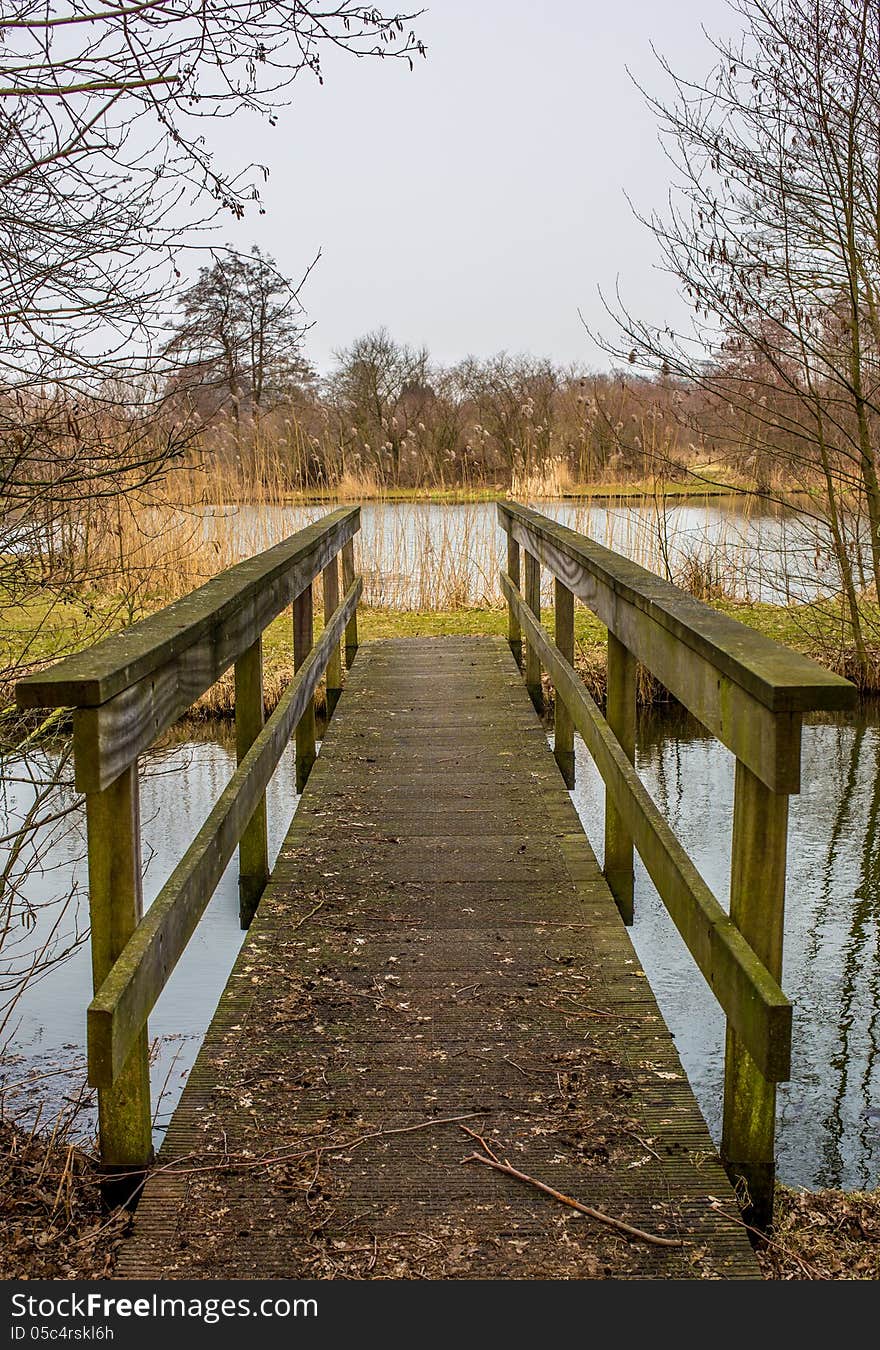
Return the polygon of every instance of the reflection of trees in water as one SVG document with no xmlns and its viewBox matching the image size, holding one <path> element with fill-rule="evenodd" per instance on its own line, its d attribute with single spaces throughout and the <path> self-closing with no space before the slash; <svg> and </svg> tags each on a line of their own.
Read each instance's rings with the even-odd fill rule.
<svg viewBox="0 0 880 1350">
<path fill-rule="evenodd" d="M 789 851 L 789 885 L 784 986 L 795 1003 L 795 1074 L 787 1117 L 784 1098 L 779 1150 L 791 1160 L 788 1174 L 797 1173 L 809 1185 L 870 1185 L 880 1138 L 867 1110 L 876 1103 L 880 1055 L 880 725 L 880 708 L 868 707 L 852 720 L 822 716 L 804 730 L 804 796 L 793 799 Z M 695 756 L 708 756 L 710 778 L 720 784 L 728 754 L 679 706 L 644 711 L 640 717 L 638 760 L 646 785 L 723 902 L 722 852 L 730 837 L 706 838 L 707 807 Z M 689 1011 L 684 1005 L 673 1014 L 686 1020 Z M 694 1053 L 705 1056 L 709 1049 L 701 1042 Z"/>
<path fill-rule="evenodd" d="M 831 1108 L 825 1122 L 823 1148 L 824 1168 L 833 1184 L 839 1184 L 845 1168 L 846 1102 L 852 1099 L 860 1105 L 858 1137 L 860 1155 L 869 1157 L 875 1144 L 867 1111 L 871 1098 L 871 1087 L 878 1062 L 878 1030 L 880 1026 L 878 924 L 880 917 L 880 842 L 877 829 L 880 818 L 880 748 L 876 734 L 869 734 L 866 727 L 858 725 L 853 736 L 842 791 L 837 802 L 823 876 L 823 922 L 835 912 L 842 917 L 839 897 L 850 889 L 845 884 L 841 889 L 837 865 L 843 839 L 860 829 L 861 804 L 868 802 L 858 855 L 859 874 L 841 951 L 841 991 L 835 1023 L 836 1047 L 827 1064 L 834 1081 Z M 809 956 L 818 960 L 822 944 L 814 929 Z"/>
</svg>

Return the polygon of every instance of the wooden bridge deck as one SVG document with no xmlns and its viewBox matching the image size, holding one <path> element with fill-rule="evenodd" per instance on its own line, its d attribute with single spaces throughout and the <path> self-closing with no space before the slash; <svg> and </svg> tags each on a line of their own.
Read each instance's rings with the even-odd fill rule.
<svg viewBox="0 0 880 1350">
<path fill-rule="evenodd" d="M 665 1025 L 570 800 L 506 642 L 490 638 L 375 642 L 361 648 L 276 866 L 164 1141 L 159 1170 L 147 1185 L 116 1271 L 120 1278 L 759 1278 L 730 1189 Z M 523 1172 L 616 1218 L 686 1244 L 664 1248 L 631 1239 L 509 1176 L 461 1159 L 478 1148 L 464 1124 Z"/>
</svg>

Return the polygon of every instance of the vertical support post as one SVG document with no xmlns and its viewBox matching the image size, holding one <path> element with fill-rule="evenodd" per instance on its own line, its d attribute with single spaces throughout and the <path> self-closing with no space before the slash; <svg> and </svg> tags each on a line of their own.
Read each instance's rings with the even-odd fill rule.
<svg viewBox="0 0 880 1350">
<path fill-rule="evenodd" d="M 627 648 L 609 630 L 607 652 L 606 701 L 606 720 L 631 763 L 635 760 L 636 722 L 636 660 Z M 633 840 L 607 791 L 605 801 L 605 840 L 604 873 L 625 924 L 631 925 L 633 921 L 633 893 L 634 879 Z"/>
<path fill-rule="evenodd" d="M 136 761 L 104 790 L 86 793 L 87 842 L 93 988 L 97 992 L 143 915 L 138 782 Z M 145 1025 L 113 1087 L 98 1089 L 99 1145 L 102 1166 L 107 1175 L 105 1192 L 114 1203 L 126 1202 L 153 1156 L 148 1041 L 148 1031 Z M 99 749 L 75 714 L 75 741 L 77 757 L 97 760 Z"/>
<path fill-rule="evenodd" d="M 540 565 L 538 559 L 526 549 L 525 554 L 525 582 L 524 599 L 539 623 L 541 618 L 540 595 Z M 543 699 L 541 681 L 541 671 L 539 655 L 533 645 L 526 639 L 525 683 L 533 703 L 539 714 L 543 711 Z"/>
<path fill-rule="evenodd" d="M 782 972 L 788 808 L 788 796 L 771 791 L 740 760 L 736 762 L 730 894 L 730 917 L 772 976 L 779 982 Z M 721 1156 L 731 1181 L 747 1188 L 746 1221 L 763 1230 L 772 1220 L 775 1167 L 774 1152 L 776 1085 L 766 1080 L 729 1025 L 726 1036 L 724 1099 Z"/>
<path fill-rule="evenodd" d="M 574 728 L 570 713 L 560 698 L 557 690 L 555 700 L 554 745 L 554 755 L 567 788 L 573 788 L 575 783 Z M 574 596 L 571 590 L 557 578 L 555 582 L 555 644 L 561 654 L 570 664 L 574 665 Z"/>
<path fill-rule="evenodd" d="M 235 723 L 237 763 L 241 762 L 263 728 L 265 715 L 263 683 L 262 636 L 238 657 L 235 663 Z M 241 836 L 239 844 L 239 907 L 241 928 L 248 929 L 269 876 L 266 798 L 263 794 Z"/>
<path fill-rule="evenodd" d="M 523 660 L 523 645 L 521 629 L 518 617 L 513 605 L 509 600 L 508 605 L 508 640 L 510 648 L 518 667 L 522 670 Z M 520 546 L 514 538 L 512 532 L 507 532 L 507 573 L 516 587 L 520 589 Z"/>
<path fill-rule="evenodd" d="M 331 717 L 341 695 L 342 683 L 342 666 L 340 648 L 336 643 L 329 657 L 326 670 L 326 695 L 327 721 Z M 335 556 L 323 571 L 323 610 L 325 627 L 339 605 L 339 572 L 338 557 Z"/>
<path fill-rule="evenodd" d="M 345 660 L 346 668 L 350 669 L 354 661 L 358 648 L 357 612 L 356 608 L 346 626 L 345 633 Z M 343 545 L 341 552 L 342 561 L 343 592 L 346 594 L 355 580 L 354 553 L 354 544 L 352 538 Z"/>
<path fill-rule="evenodd" d="M 293 605 L 294 671 L 299 670 L 313 646 L 314 622 L 312 585 L 310 582 L 294 601 Z M 302 793 L 316 757 L 314 698 L 311 698 L 296 728 L 296 791 Z"/>
</svg>

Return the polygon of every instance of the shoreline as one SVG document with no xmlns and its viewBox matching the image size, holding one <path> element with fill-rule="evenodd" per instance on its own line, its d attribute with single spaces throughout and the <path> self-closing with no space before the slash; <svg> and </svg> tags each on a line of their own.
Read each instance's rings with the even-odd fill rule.
<svg viewBox="0 0 880 1350">
<path fill-rule="evenodd" d="M 29 670 L 44 667 L 71 651 L 82 649 L 123 626 L 106 617 L 114 612 L 108 596 L 106 614 L 102 615 L 100 601 L 57 607 L 47 613 L 38 608 L 17 611 L 17 623 L 11 614 L 0 615 L 0 669 L 15 670 L 16 648 L 20 651 L 23 629 L 39 628 L 39 639 L 32 644 L 34 660 Z M 855 678 L 854 653 L 841 647 L 834 629 L 812 636 L 804 622 L 805 607 L 718 601 L 712 606 L 780 643 L 814 659 L 828 669 L 854 680 L 866 700 L 880 697 L 880 650 L 876 651 L 866 679 Z M 361 642 L 382 638 L 469 636 L 507 636 L 507 607 L 460 607 L 455 609 L 413 610 L 360 606 L 358 619 Z M 605 628 L 591 612 L 579 605 L 575 610 L 575 666 L 594 700 L 604 705 L 607 641 Z M 272 711 L 294 674 L 290 619 L 286 610 L 268 626 L 263 635 L 264 685 L 267 713 Z M 234 677 L 232 667 L 193 706 L 186 720 L 229 719 L 234 716 Z M 640 706 L 662 705 L 671 698 L 650 674 L 639 666 L 638 699 Z M 17 670 L 13 679 L 0 677 L 0 698 L 9 706 L 14 705 L 14 680 L 21 677 Z M 542 608 L 542 622 L 551 634 L 554 626 L 553 608 Z M 316 613 L 315 636 L 319 637 L 323 624 Z M 319 688 L 318 711 L 324 694 Z"/>
</svg>

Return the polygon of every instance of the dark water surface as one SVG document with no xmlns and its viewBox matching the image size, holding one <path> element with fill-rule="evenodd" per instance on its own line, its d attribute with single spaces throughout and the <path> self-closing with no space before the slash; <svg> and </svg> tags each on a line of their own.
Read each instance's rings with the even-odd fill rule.
<svg viewBox="0 0 880 1350">
<path fill-rule="evenodd" d="M 869 1188 L 880 1185 L 880 867 L 877 826 L 880 809 L 880 715 L 875 707 L 852 717 L 815 722 L 804 727 L 803 792 L 792 800 L 783 986 L 795 1004 L 793 1080 L 780 1089 L 778 1140 L 779 1176 L 791 1184 Z M 681 712 L 666 711 L 641 717 L 638 766 L 652 795 L 722 903 L 727 899 L 734 765 L 731 755 Z M 234 858 L 149 1023 L 156 1047 L 152 1078 L 158 1139 L 180 1092 L 243 937 L 238 924 L 237 867 Z M 723 1018 L 637 860 L 635 944 L 714 1137 L 720 1133 Z M 12 1085 L 31 1070 L 55 1075 L 39 1083 L 47 1114 L 79 1092 L 84 1076 L 84 1023 L 91 981 L 86 943 L 26 992 L 6 1030 L 7 1051 L 1 1077 Z M 234 748 L 228 740 L 190 739 L 150 757 L 142 787 L 146 870 L 145 901 L 152 901 L 234 770 Z M 86 928 L 82 822 L 78 819 L 56 839 L 46 864 L 27 875 L 29 898 L 44 903 L 29 939 L 36 945 L 56 922 L 61 935 Z M 575 802 L 594 848 L 602 856 L 602 783 L 578 740 Z M 269 790 L 269 814 L 272 857 L 286 832 L 296 800 L 292 752 L 287 753 Z M 12 819 L 27 805 L 29 785 L 9 782 L 3 788 L 7 818 Z M 9 1109 L 27 1108 L 23 1093 L 14 1087 L 6 1096 Z M 62 914 L 62 899 L 71 883 L 78 888 Z M 87 1129 L 94 1118 L 85 1113 L 79 1121 Z"/>
<path fill-rule="evenodd" d="M 808 1187 L 874 1188 L 880 1183 L 880 837 L 877 832 L 880 795 L 880 710 L 876 705 L 853 717 L 826 718 L 803 727 L 802 793 L 791 799 L 789 833 L 783 987 L 794 1006 L 792 1081 L 779 1088 L 777 1154 L 780 1179 Z M 728 903 L 734 772 L 734 757 L 680 709 L 641 716 L 637 760 L 640 774 L 654 799 L 721 903 Z M 724 1019 L 637 857 L 633 940 L 715 1140 L 720 1140 Z M 578 740 L 575 802 L 597 855 L 602 858 L 604 785 Z"/>
</svg>

